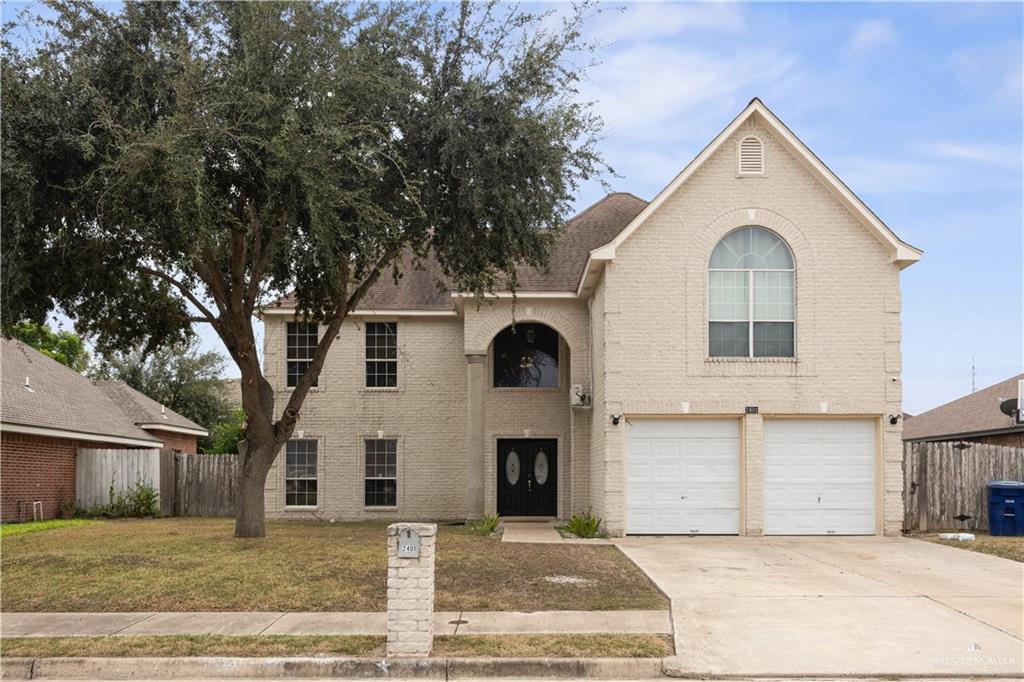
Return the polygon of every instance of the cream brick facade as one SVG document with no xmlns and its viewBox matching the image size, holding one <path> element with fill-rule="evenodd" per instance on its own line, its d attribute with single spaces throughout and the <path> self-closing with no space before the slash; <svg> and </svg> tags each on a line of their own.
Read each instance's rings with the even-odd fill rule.
<svg viewBox="0 0 1024 682">
<path fill-rule="evenodd" d="M 767 119 L 752 114 L 739 123 L 725 140 L 615 248 L 614 257 L 601 264 L 591 286 L 575 292 L 492 300 L 478 305 L 474 299 L 460 300 L 447 317 L 396 316 L 400 354 L 397 391 L 363 389 L 363 316 L 348 319 L 332 349 L 316 392 L 309 396 L 298 426 L 306 437 L 320 440 L 320 516 L 344 519 L 378 518 L 427 519 L 463 518 L 496 511 L 498 437 L 555 438 L 558 442 L 558 508 L 560 517 L 592 509 L 614 535 L 625 533 L 628 418 L 711 417 L 741 422 L 741 532 L 756 536 L 764 530 L 764 420 L 785 418 L 872 419 L 877 425 L 877 532 L 899 533 L 902 513 L 902 426 L 889 424 L 888 415 L 901 415 L 900 262 L 888 244 L 815 173 Z M 796 260 L 796 357 L 783 359 L 708 358 L 707 328 L 708 258 L 716 243 L 731 230 L 752 224 L 771 229 L 787 242 Z M 492 339 L 513 321 L 546 323 L 561 334 L 560 385 L 557 389 L 500 389 L 491 387 Z M 362 507 L 362 438 L 379 434 L 399 439 L 398 507 L 392 511 Z M 280 395 L 285 395 L 284 315 L 265 317 L 266 373 Z M 752 176 L 737 173 L 737 142 L 752 133 L 764 143 L 765 174 Z M 273 516 L 309 513 L 286 510 L 283 503 L 284 475 L 280 460 L 267 482 L 267 510 Z M 569 386 L 579 385 L 592 395 L 592 407 L 569 407 Z M 482 503 L 471 492 L 482 479 Z M 747 406 L 758 406 L 758 414 L 744 414 Z M 610 417 L 625 415 L 617 426 Z"/>
</svg>

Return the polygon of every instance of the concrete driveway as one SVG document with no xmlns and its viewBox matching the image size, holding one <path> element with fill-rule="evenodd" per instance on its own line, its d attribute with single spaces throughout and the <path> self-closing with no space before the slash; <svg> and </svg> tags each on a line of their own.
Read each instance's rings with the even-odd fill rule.
<svg viewBox="0 0 1024 682">
<path fill-rule="evenodd" d="M 1024 564 L 963 550 L 905 538 L 781 538 L 691 537 L 683 538 L 625 538 L 614 542 L 671 597 L 679 673 L 690 675 L 1020 675 L 1024 670 Z"/>
</svg>

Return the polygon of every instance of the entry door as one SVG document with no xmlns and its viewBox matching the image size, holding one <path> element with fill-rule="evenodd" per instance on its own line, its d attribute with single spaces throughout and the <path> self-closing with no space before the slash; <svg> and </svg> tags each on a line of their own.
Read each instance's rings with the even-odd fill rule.
<svg viewBox="0 0 1024 682">
<path fill-rule="evenodd" d="M 876 519 L 875 472 L 876 448 L 875 422 L 871 420 L 816 419 L 810 420 L 771 419 L 764 422 L 765 496 L 764 533 L 778 535 L 831 535 L 874 534 Z"/>
<path fill-rule="evenodd" d="M 740 441 L 738 420 L 663 419 L 659 420 L 633 420 L 629 427 L 627 505 L 627 534 L 739 534 L 739 477 Z"/>
<path fill-rule="evenodd" d="M 557 516 L 557 441 L 553 439 L 499 439 L 498 444 L 497 478 L 498 482 L 498 514 L 508 516 Z"/>
</svg>

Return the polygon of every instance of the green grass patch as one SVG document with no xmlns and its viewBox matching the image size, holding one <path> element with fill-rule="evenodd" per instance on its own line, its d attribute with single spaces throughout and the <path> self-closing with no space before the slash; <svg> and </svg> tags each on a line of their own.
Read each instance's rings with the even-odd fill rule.
<svg viewBox="0 0 1024 682">
<path fill-rule="evenodd" d="M 83 519 L 69 519 L 65 520 L 55 519 L 54 520 L 18 523 L 7 523 L 0 525 L 0 538 L 2 538 L 36 532 L 60 529 L 80 527 L 94 525 L 100 522 L 96 521 Z"/>
<path fill-rule="evenodd" d="M 51 533 L 28 533 L 4 538 L 0 567 L 3 577 L 0 610 L 25 612 L 148 611 L 384 611 L 386 607 L 386 522 L 340 523 L 270 521 L 266 538 L 235 540 L 232 519 L 170 518 L 111 520 Z M 438 611 L 499 611 L 668 609 L 667 599 L 629 559 L 613 546 L 505 543 L 460 526 L 439 526 L 435 607 Z M 545 579 L 556 576 L 573 576 L 583 579 L 574 585 Z"/>
<path fill-rule="evenodd" d="M 380 658 L 384 656 L 385 638 L 381 636 L 348 635 L 316 636 L 260 635 L 243 636 L 197 635 L 193 636 L 127 636 L 8 638 L 0 640 L 0 654 L 4 657 L 54 658 L 65 657 L 169 657 L 214 656 L 259 657 L 310 656 L 342 656 Z M 584 634 L 545 635 L 435 636 L 433 657 L 623 657 L 646 658 L 672 655 L 671 637 L 665 635 L 613 634 L 604 635 Z"/>
</svg>

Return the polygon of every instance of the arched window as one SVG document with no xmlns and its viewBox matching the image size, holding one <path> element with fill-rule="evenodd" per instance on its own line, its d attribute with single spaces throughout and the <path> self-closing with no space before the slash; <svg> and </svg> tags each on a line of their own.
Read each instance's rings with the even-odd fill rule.
<svg viewBox="0 0 1024 682">
<path fill-rule="evenodd" d="M 792 254 L 787 244 L 776 234 L 760 227 L 743 227 L 730 232 L 717 245 L 712 253 L 709 264 L 709 356 L 714 357 L 794 357 L 795 294 L 794 285 L 795 266 Z"/>
<path fill-rule="evenodd" d="M 498 387 L 559 387 L 559 336 L 557 331 L 543 324 L 529 323 L 519 323 L 504 329 L 495 336 L 493 344 L 494 354 L 494 377 L 493 386 Z"/>
</svg>

